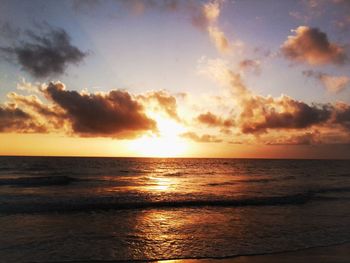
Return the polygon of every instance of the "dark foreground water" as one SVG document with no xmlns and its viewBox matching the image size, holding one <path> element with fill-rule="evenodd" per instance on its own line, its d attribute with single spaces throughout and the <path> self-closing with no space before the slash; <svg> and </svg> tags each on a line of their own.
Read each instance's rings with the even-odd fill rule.
<svg viewBox="0 0 350 263">
<path fill-rule="evenodd" d="M 0 262 L 37 262 L 91 260 L 120 260 L 219 257 L 277 252 L 342 243 L 350 240 L 350 161 L 320 160 L 254 160 L 220 159 L 149 159 L 105 158 L 53 158 L 31 157 L 0 157 Z"/>
</svg>

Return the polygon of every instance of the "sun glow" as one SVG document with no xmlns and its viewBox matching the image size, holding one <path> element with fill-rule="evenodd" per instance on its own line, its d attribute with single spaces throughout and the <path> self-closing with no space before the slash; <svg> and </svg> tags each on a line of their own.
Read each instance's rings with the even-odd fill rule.
<svg viewBox="0 0 350 263">
<path fill-rule="evenodd" d="M 130 149 L 138 155 L 146 157 L 175 157 L 183 155 L 186 151 L 188 147 L 185 139 L 179 137 L 179 135 L 185 131 L 184 127 L 174 120 L 157 115 L 152 119 L 156 119 L 159 134 L 155 135 L 148 136 L 144 136 L 131 142 L 130 143 Z"/>
</svg>

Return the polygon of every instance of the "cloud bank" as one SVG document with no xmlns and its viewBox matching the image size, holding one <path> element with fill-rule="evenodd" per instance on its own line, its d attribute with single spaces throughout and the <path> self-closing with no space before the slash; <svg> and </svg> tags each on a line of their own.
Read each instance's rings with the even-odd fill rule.
<svg viewBox="0 0 350 263">
<path fill-rule="evenodd" d="M 350 142 L 350 105 L 342 102 L 332 103 L 308 103 L 283 95 L 276 97 L 258 95 L 247 87 L 244 82 L 240 73 L 233 72 L 223 61 L 219 60 L 208 61 L 206 74 L 209 74 L 221 83 L 226 86 L 231 94 L 232 106 L 230 112 L 234 112 L 234 124 L 231 128 L 233 136 L 241 139 L 246 142 L 253 143 L 262 142 L 268 144 L 281 144 L 336 143 L 346 143 Z M 220 122 L 216 116 L 209 113 L 200 115 L 202 122 L 207 123 L 213 127 Z M 315 135 L 321 133 L 315 139 Z"/>
<path fill-rule="evenodd" d="M 10 102 L 0 108 L 0 132 L 35 133 L 52 132 L 65 133 L 72 136 L 93 137 L 107 137 L 123 139 L 128 138 L 135 138 L 142 134 L 149 132 L 155 133 L 157 130 L 156 122 L 145 114 L 143 105 L 133 96 L 126 91 L 118 90 L 112 90 L 107 93 L 92 93 L 72 91 L 67 90 L 64 84 L 58 82 L 54 83 L 49 83 L 47 86 L 40 89 L 40 94 L 46 98 L 49 103 L 43 103 L 36 95 L 24 96 L 13 92 L 8 95 Z"/>
</svg>

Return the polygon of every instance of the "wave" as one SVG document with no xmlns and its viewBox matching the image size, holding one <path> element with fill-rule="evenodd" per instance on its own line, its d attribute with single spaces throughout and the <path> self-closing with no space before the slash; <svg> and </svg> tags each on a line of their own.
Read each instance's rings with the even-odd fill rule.
<svg viewBox="0 0 350 263">
<path fill-rule="evenodd" d="M 350 192 L 350 187 L 335 187 L 331 188 L 323 188 L 315 190 L 309 191 L 310 193 L 315 194 L 330 193 L 334 192 L 332 193 L 349 192 Z"/>
<path fill-rule="evenodd" d="M 8 185 L 11 186 L 20 186 L 27 187 L 27 186 L 31 187 L 48 186 L 61 185 L 65 185 L 69 184 L 74 181 L 78 181 L 76 180 L 78 179 L 67 176 L 39 176 L 35 177 L 29 177 L 7 178 L 1 178 L 0 181 L 0 186 Z"/>
<path fill-rule="evenodd" d="M 239 183 L 266 183 L 271 182 L 278 181 L 281 179 L 271 178 L 259 178 L 253 179 L 247 178 L 245 179 L 237 179 L 233 181 L 222 182 L 214 183 L 209 183 L 206 185 L 211 186 L 222 186 L 231 185 L 235 185 Z"/>
<path fill-rule="evenodd" d="M 54 212 L 87 212 L 92 211 L 115 210 L 151 209 L 154 208 L 177 208 L 224 207 L 260 206 L 300 205 L 306 203 L 312 199 L 312 194 L 295 194 L 295 195 L 263 197 L 259 198 L 237 199 L 196 199 L 167 201 L 136 201 L 128 202 L 115 200 L 108 198 L 94 198 L 82 200 L 74 200 L 63 202 L 51 202 L 45 203 L 41 202 L 35 203 L 25 203 L 3 204 L 0 208 L 0 213 L 31 213 Z"/>
</svg>

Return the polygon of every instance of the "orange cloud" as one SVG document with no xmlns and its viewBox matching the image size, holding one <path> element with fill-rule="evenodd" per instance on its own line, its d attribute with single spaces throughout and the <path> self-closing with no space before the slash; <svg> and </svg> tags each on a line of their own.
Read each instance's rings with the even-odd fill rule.
<svg viewBox="0 0 350 263">
<path fill-rule="evenodd" d="M 170 117 L 176 120 L 177 121 L 181 121 L 178 115 L 177 110 L 177 102 L 175 97 L 171 95 L 166 92 L 161 90 L 162 91 L 158 91 L 150 92 L 144 95 L 139 95 L 138 98 L 141 101 L 149 108 L 152 103 L 156 105 L 154 105 L 153 110 L 158 111 L 163 111 Z M 183 94 L 179 96 L 185 96 Z"/>
<path fill-rule="evenodd" d="M 192 20 L 192 24 L 202 30 L 206 30 L 208 32 L 209 36 L 217 49 L 222 53 L 227 53 L 231 51 L 232 46 L 222 29 L 218 25 L 217 21 L 220 15 L 221 10 L 221 6 L 223 1 L 217 0 L 213 0 L 191 9 L 193 10 Z"/>
<path fill-rule="evenodd" d="M 38 97 L 34 95 L 26 96 L 20 95 L 14 92 L 10 92 L 7 97 L 11 100 L 10 101 L 17 105 L 31 115 L 33 119 L 40 121 L 48 132 L 54 130 L 64 130 L 67 125 L 67 117 L 64 111 L 59 106 L 55 105 L 47 105 L 42 102 Z"/>
<path fill-rule="evenodd" d="M 245 143 L 289 144 L 326 143 L 342 143 L 350 141 L 350 105 L 343 103 L 328 104 L 314 103 L 309 104 L 284 95 L 277 97 L 257 95 L 246 86 L 242 78 L 241 74 L 234 72 L 228 68 L 227 64 L 220 60 L 209 60 L 206 68 L 203 72 L 210 75 L 224 85 L 228 87 L 231 94 L 232 108 L 228 109 L 234 120 L 234 126 L 230 127 L 232 136 Z M 217 123 L 219 122 L 215 115 L 208 114 L 201 116 L 203 120 L 209 123 Z M 315 137 L 319 130 L 321 134 Z"/>
<path fill-rule="evenodd" d="M 229 41 L 228 40 L 224 33 L 219 27 L 215 26 L 212 26 L 208 27 L 208 32 L 211 39 L 215 45 L 218 50 L 223 53 L 227 53 L 231 50 Z"/>
<path fill-rule="evenodd" d="M 16 106 L 15 104 L 11 104 L 6 106 L 0 106 L 0 132 L 9 132 L 32 133 L 44 133 L 48 130 L 32 116 Z"/>
<path fill-rule="evenodd" d="M 197 119 L 197 121 L 210 127 L 216 127 L 229 128 L 233 126 L 233 120 L 227 119 L 223 119 L 220 117 L 215 115 L 208 111 L 207 113 L 198 115 L 196 119 Z"/>
<path fill-rule="evenodd" d="M 204 3 L 198 6 L 197 5 L 191 6 L 189 7 L 192 11 L 192 24 L 200 29 L 205 30 L 212 24 L 216 22 L 220 14 L 220 5 L 221 1 L 215 0 L 214 1 L 210 1 L 206 3 Z"/>
<path fill-rule="evenodd" d="M 222 140 L 213 135 L 206 134 L 202 135 L 199 135 L 193 132 L 189 132 L 181 134 L 181 137 L 190 139 L 196 142 L 203 143 L 217 143 L 222 142 Z"/>
<path fill-rule="evenodd" d="M 293 61 L 307 63 L 311 65 L 336 64 L 340 65 L 345 63 L 348 59 L 346 54 L 344 48 L 339 45 L 335 43 L 329 42 L 327 35 L 323 32 L 316 28 L 312 28 L 305 26 L 300 26 L 296 29 L 292 31 L 296 34 L 292 36 L 288 36 L 288 38 L 283 44 L 281 48 L 283 55 L 287 58 Z"/>
</svg>

